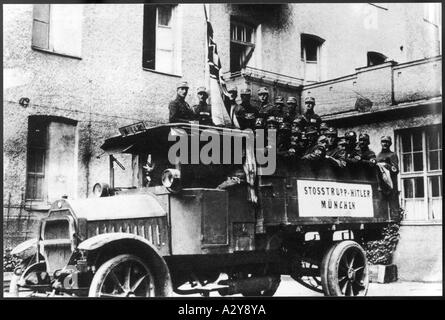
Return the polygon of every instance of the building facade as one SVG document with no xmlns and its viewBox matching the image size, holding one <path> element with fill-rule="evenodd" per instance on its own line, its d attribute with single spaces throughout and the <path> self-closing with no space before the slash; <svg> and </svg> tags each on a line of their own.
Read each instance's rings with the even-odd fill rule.
<svg viewBox="0 0 445 320">
<path fill-rule="evenodd" d="M 419 258 L 430 270 L 426 278 L 435 280 L 441 265 L 442 196 L 441 85 L 441 4 L 409 3 L 370 3 L 318 4 L 266 5 L 242 4 L 185 4 L 156 6 L 139 4 L 3 5 L 4 23 L 3 159 L 4 167 L 4 245 L 6 249 L 35 234 L 36 220 L 46 212 L 49 203 L 63 196 L 70 198 L 89 197 L 95 182 L 108 180 L 108 161 L 99 148 L 103 140 L 118 133 L 118 128 L 142 120 L 154 125 L 168 121 L 168 102 L 174 97 L 176 82 L 186 79 L 190 85 L 187 101 L 191 104 L 197 103 L 196 88 L 207 85 L 205 7 L 213 28 L 227 82 L 243 88 L 269 87 L 272 98 L 278 95 L 298 97 L 300 103 L 308 94 L 316 98 L 316 112 L 341 130 L 367 131 L 371 137 L 371 148 L 378 152 L 380 135 L 391 135 L 401 162 L 400 197 L 406 214 L 400 248 L 396 256 L 407 269 L 400 267 L 401 277 L 411 274 L 409 257 L 412 252 L 410 239 L 415 239 L 426 255 Z M 131 185 L 131 179 L 125 171 L 117 171 L 116 185 Z M 131 167 L 131 160 L 122 156 L 118 160 Z"/>
</svg>

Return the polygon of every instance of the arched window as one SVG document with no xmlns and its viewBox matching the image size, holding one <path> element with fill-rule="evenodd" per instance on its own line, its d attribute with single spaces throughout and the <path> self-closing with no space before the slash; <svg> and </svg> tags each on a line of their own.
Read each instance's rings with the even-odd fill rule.
<svg viewBox="0 0 445 320">
<path fill-rule="evenodd" d="M 367 54 L 367 66 L 371 66 L 381 64 L 385 62 L 386 62 L 387 58 L 386 56 L 378 52 L 370 51 Z"/>
<path fill-rule="evenodd" d="M 317 36 L 308 34 L 301 34 L 301 59 L 305 65 L 304 77 L 305 81 L 312 81 L 312 82 L 321 80 L 321 70 L 322 66 L 321 59 L 321 51 L 322 45 L 325 40 Z"/>
</svg>

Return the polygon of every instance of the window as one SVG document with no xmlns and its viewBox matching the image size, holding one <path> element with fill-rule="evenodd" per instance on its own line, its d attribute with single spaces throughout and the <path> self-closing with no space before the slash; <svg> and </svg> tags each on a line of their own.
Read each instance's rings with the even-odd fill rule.
<svg viewBox="0 0 445 320">
<path fill-rule="evenodd" d="M 43 201 L 44 197 L 43 188 L 43 184 L 45 176 L 45 163 L 47 143 L 47 127 L 44 122 L 34 121 L 29 121 L 28 136 L 28 146 L 27 169 L 28 170 L 27 177 L 26 199 L 32 200 Z"/>
<path fill-rule="evenodd" d="M 143 55 L 143 68 L 154 70 L 165 73 L 176 74 L 180 74 L 179 65 L 179 45 L 177 29 L 175 21 L 177 7 L 170 5 L 155 6 L 151 5 L 144 5 Z"/>
<path fill-rule="evenodd" d="M 232 21 L 230 27 L 230 72 L 237 72 L 246 67 L 247 64 L 251 58 L 255 47 L 254 41 L 255 33 L 253 27 L 236 21 Z"/>
<path fill-rule="evenodd" d="M 81 57 L 81 51 L 82 17 L 82 5 L 78 4 L 35 4 L 33 12 L 32 47 L 36 49 L 42 50 L 74 57 Z"/>
<path fill-rule="evenodd" d="M 324 40 L 314 35 L 302 34 L 301 37 L 301 59 L 304 63 L 304 77 L 305 81 L 314 82 L 321 80 L 321 66 L 322 68 L 321 59 L 321 48 Z"/>
<path fill-rule="evenodd" d="M 75 196 L 76 166 L 77 160 L 75 159 L 76 141 L 76 125 L 74 121 L 68 119 L 39 116 L 31 116 L 28 121 L 28 135 L 27 168 L 26 199 L 29 202 L 42 202 L 53 201 L 60 198 L 64 195 L 71 197 Z"/>
<path fill-rule="evenodd" d="M 386 56 L 380 53 L 371 51 L 367 53 L 367 66 L 372 66 L 382 64 L 386 62 L 387 58 Z"/>
<path fill-rule="evenodd" d="M 434 221 L 442 219 L 442 126 L 429 126 L 426 127 L 400 131 L 398 135 L 399 154 L 401 159 L 401 172 L 400 176 L 402 184 L 402 191 L 401 195 L 406 215 L 406 220 L 425 220 Z"/>
</svg>

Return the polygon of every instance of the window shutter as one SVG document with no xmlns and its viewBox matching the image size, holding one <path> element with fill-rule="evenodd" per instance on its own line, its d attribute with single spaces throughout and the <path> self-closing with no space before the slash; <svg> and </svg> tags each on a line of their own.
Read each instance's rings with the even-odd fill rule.
<svg viewBox="0 0 445 320">
<path fill-rule="evenodd" d="M 65 54 L 70 56 L 81 57 L 82 26 L 82 20 L 83 4 L 51 4 L 50 45 L 50 50 L 61 54 Z"/>
<path fill-rule="evenodd" d="M 142 64 L 144 68 L 155 69 L 156 42 L 156 6 L 152 5 L 144 5 L 144 22 L 143 29 L 144 27 L 143 34 L 143 60 Z"/>
<path fill-rule="evenodd" d="M 49 48 L 49 34 L 50 12 L 50 4 L 35 4 L 33 8 L 33 17 L 32 40 L 32 46 L 35 47 L 48 50 Z"/>
</svg>

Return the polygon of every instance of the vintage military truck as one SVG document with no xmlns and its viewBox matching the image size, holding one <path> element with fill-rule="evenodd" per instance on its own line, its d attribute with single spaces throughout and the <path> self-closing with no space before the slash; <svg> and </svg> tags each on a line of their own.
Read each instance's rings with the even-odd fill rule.
<svg viewBox="0 0 445 320">
<path fill-rule="evenodd" d="M 167 124 L 149 128 L 140 123 L 120 129 L 121 134 L 106 140 L 101 148 L 109 155 L 110 173 L 109 184 L 99 183 L 94 186 L 94 197 L 79 200 L 61 199 L 52 204 L 47 217 L 42 219 L 37 239 L 28 241 L 15 248 L 12 253 L 23 258 L 22 264 L 15 270 L 10 292 L 13 296 L 45 296 L 62 295 L 100 297 L 165 296 L 196 293 L 206 296 L 214 290 L 221 295 L 272 296 L 280 285 L 280 275 L 288 275 L 305 286 L 328 296 L 357 296 L 366 294 L 369 282 L 367 260 L 362 246 L 367 241 L 379 239 L 385 226 L 391 222 L 387 201 L 380 191 L 375 169 L 361 164 L 341 168 L 328 161 L 291 161 L 278 157 L 275 174 L 265 175 L 252 157 L 255 153 L 245 142 L 241 164 L 195 164 L 168 160 L 168 152 L 175 142 L 170 137 L 184 132 L 190 144 L 191 157 L 205 146 L 203 140 L 193 147 L 193 138 L 207 130 L 231 140 L 246 136 L 241 130 L 185 124 Z M 131 155 L 134 186 L 116 187 L 114 182 L 116 158 L 119 153 Z M 232 177 L 241 171 L 246 173 L 245 182 Z M 225 181 L 236 182 L 223 187 Z"/>
</svg>

